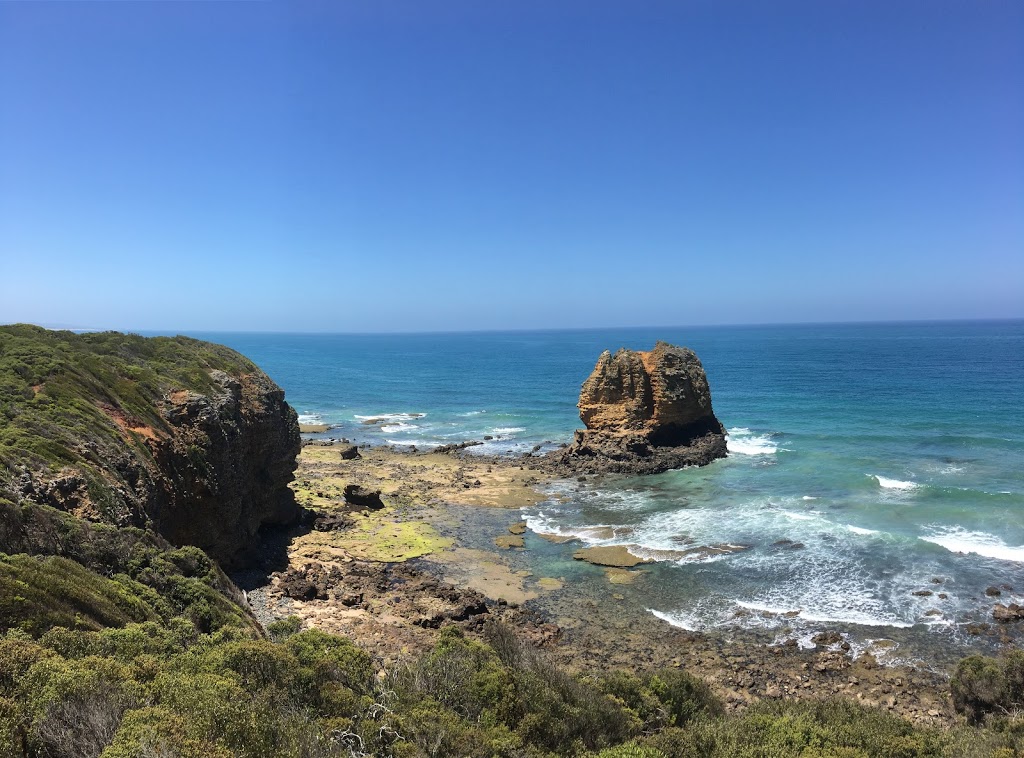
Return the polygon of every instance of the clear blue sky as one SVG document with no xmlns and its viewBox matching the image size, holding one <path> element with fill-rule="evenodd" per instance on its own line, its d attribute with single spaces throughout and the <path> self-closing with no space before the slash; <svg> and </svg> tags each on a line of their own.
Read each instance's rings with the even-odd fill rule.
<svg viewBox="0 0 1024 758">
<path fill-rule="evenodd" d="M 118 329 L 372 331 L 999 317 L 1024 317 L 1024 4 L 1017 0 L 690 2 L 337 0 L 317 2 L 0 2 L 0 320 Z"/>
</svg>

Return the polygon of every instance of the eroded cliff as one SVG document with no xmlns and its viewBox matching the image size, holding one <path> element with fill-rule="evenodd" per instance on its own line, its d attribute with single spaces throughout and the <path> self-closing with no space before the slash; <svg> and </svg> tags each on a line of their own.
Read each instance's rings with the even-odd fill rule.
<svg viewBox="0 0 1024 758">
<path fill-rule="evenodd" d="M 300 443 L 296 413 L 284 400 L 284 392 L 246 358 L 228 348 L 187 338 L 145 338 L 115 333 L 74 334 L 21 325 L 0 328 L 0 485 L 11 497 L 54 507 L 89 521 L 152 529 L 176 545 L 197 545 L 226 566 L 238 562 L 256 531 L 264 524 L 287 524 L 300 513 L 289 488 Z"/>
</svg>

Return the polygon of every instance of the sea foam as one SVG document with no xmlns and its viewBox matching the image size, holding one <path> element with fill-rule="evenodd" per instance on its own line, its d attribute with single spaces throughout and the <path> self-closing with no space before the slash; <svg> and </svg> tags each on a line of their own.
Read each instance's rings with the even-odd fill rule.
<svg viewBox="0 0 1024 758">
<path fill-rule="evenodd" d="M 425 417 L 427 413 L 384 413 L 373 415 L 354 415 L 354 418 L 365 424 L 369 425 L 381 423 L 401 423 L 413 421 L 417 419 Z"/>
<path fill-rule="evenodd" d="M 938 527 L 933 529 L 933 534 L 923 535 L 919 539 L 941 546 L 952 552 L 974 554 L 996 559 L 1015 562 L 1024 562 L 1024 546 L 1010 546 L 1002 539 L 994 535 L 978 531 L 972 531 L 959 527 Z"/>
<path fill-rule="evenodd" d="M 919 485 L 918 483 L 887 478 L 882 476 L 869 474 L 868 476 L 877 480 L 879 486 L 885 489 L 890 489 L 904 491 L 916 489 Z"/>
<path fill-rule="evenodd" d="M 741 427 L 729 429 L 726 438 L 728 452 L 743 455 L 753 456 L 774 454 L 778 451 L 778 447 L 767 435 L 756 435 L 749 429 Z"/>
<path fill-rule="evenodd" d="M 390 434 L 411 431 L 419 428 L 416 424 L 400 423 L 395 423 L 393 424 L 385 424 L 380 427 L 380 431 Z"/>
</svg>

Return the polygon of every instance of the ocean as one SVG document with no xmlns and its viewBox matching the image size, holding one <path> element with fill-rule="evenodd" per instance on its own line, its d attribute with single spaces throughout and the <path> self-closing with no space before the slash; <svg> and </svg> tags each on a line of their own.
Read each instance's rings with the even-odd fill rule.
<svg viewBox="0 0 1024 758">
<path fill-rule="evenodd" d="M 699 551 L 654 564 L 652 580 L 637 586 L 643 608 L 669 624 L 693 630 L 756 629 L 808 636 L 830 624 L 854 630 L 854 641 L 897 635 L 902 630 L 967 647 L 984 638 L 972 624 L 990 622 L 994 603 L 1024 603 L 1024 321 L 705 327 L 386 335 L 207 333 L 191 335 L 227 344 L 249 356 L 282 386 L 303 422 L 332 425 L 322 436 L 425 449 L 444 443 L 489 439 L 469 451 L 512 455 L 565 443 L 580 424 L 575 406 L 580 386 L 604 349 L 650 349 L 658 339 L 693 348 L 707 371 L 716 414 L 728 430 L 729 457 L 708 466 L 653 476 L 555 484 L 549 501 L 522 514 L 533 530 L 573 535 L 588 544 L 628 544 L 641 557 L 692 546 L 733 546 L 730 552 Z M 570 547 L 543 544 L 537 560 L 572 562 Z"/>
</svg>

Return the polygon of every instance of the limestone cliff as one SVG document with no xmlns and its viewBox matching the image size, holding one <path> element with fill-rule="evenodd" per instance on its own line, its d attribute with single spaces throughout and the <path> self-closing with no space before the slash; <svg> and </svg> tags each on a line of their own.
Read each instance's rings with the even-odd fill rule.
<svg viewBox="0 0 1024 758">
<path fill-rule="evenodd" d="M 621 349 L 613 355 L 605 350 L 592 373 L 583 384 L 578 405 L 586 429 L 577 431 L 572 445 L 551 457 L 556 465 L 580 472 L 605 471 L 628 473 L 653 473 L 690 465 L 704 465 L 726 454 L 724 429 L 713 413 L 710 390 L 702 364 L 693 351 L 659 341 L 651 352 L 640 352 Z"/>
<path fill-rule="evenodd" d="M 0 328 L 0 488 L 15 498 L 52 506 L 90 521 L 151 528 L 175 545 L 197 545 L 226 566 L 237 561 L 260 525 L 291 523 L 300 513 L 289 488 L 300 443 L 295 411 L 284 400 L 284 392 L 250 361 L 228 348 L 182 337 L 149 339 L 116 333 L 76 334 L 18 326 Z"/>
</svg>

